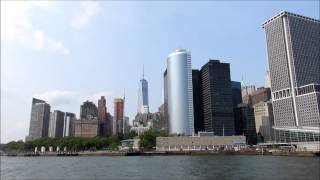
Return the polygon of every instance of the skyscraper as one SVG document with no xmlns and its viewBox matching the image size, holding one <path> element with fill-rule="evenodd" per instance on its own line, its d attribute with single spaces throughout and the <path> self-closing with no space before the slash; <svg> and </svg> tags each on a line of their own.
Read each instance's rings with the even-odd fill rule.
<svg viewBox="0 0 320 180">
<path fill-rule="evenodd" d="M 98 112 L 98 110 L 95 104 L 94 103 L 87 100 L 87 101 L 84 102 L 80 107 L 80 119 L 90 119 L 97 118 Z"/>
<path fill-rule="evenodd" d="M 99 133 L 97 134 L 102 135 L 106 135 L 107 133 L 107 115 L 106 100 L 104 96 L 100 96 L 102 97 L 98 100 L 98 115 L 99 129 Z"/>
<path fill-rule="evenodd" d="M 102 97 L 98 100 L 98 120 L 102 122 L 106 120 L 107 112 L 106 104 L 106 100 L 104 96 L 100 96 Z"/>
<path fill-rule="evenodd" d="M 63 136 L 64 123 L 64 119 L 65 113 L 63 112 L 58 110 L 54 110 L 54 112 L 50 113 L 49 131 L 49 137 L 54 138 L 62 138 Z"/>
<path fill-rule="evenodd" d="M 234 108 L 238 107 L 236 106 L 242 103 L 241 83 L 236 81 L 235 81 L 231 81 L 232 96 L 233 106 Z"/>
<path fill-rule="evenodd" d="M 66 112 L 64 118 L 63 134 L 63 138 L 64 137 L 74 136 L 74 123 L 76 119 L 76 117 L 74 113 Z"/>
<path fill-rule="evenodd" d="M 192 78 L 193 94 L 193 98 L 194 116 L 194 129 L 195 133 L 198 133 L 200 131 L 204 131 L 203 112 L 203 102 L 201 94 L 202 94 L 202 87 L 201 74 L 199 70 L 192 70 Z"/>
<path fill-rule="evenodd" d="M 252 93 L 256 91 L 256 87 L 253 85 L 246 85 L 242 84 L 241 87 L 241 92 L 243 99 L 245 96 L 249 96 L 253 94 Z"/>
<path fill-rule="evenodd" d="M 256 144 L 257 142 L 257 138 L 255 122 L 254 111 L 253 107 L 249 105 L 243 104 L 239 104 L 237 108 L 234 109 L 234 113 L 235 117 L 237 120 L 235 125 L 235 129 L 236 135 L 244 135 L 246 136 L 247 144 Z"/>
<path fill-rule="evenodd" d="M 167 69 L 166 69 L 163 75 L 164 79 L 163 85 L 164 89 L 163 88 L 164 96 L 164 101 L 163 116 L 164 120 L 166 124 L 166 129 L 168 133 L 169 131 L 169 127 L 168 112 L 168 95 L 167 80 Z"/>
<path fill-rule="evenodd" d="M 227 135 L 234 135 L 234 121 L 232 96 L 230 72 L 230 64 L 226 63 L 222 63 L 218 60 L 209 60 L 201 69 L 202 88 L 203 94 L 202 92 L 204 115 L 204 127 L 206 132 L 212 132 L 216 135 Z"/>
<path fill-rule="evenodd" d="M 283 11 L 270 19 L 263 24 L 266 34 L 267 48 L 271 82 L 271 90 L 274 118 L 276 127 L 296 128 L 313 127 L 319 130 L 320 122 L 320 53 L 319 49 L 320 45 L 320 38 L 319 34 L 320 28 L 320 21 L 316 19 L 311 18 Z"/>
<path fill-rule="evenodd" d="M 80 120 L 76 120 L 74 123 L 74 133 L 76 137 L 94 137 L 98 135 L 99 125 L 98 118 L 97 120 L 98 110 L 96 106 L 93 102 L 87 101 L 80 106 Z"/>
<path fill-rule="evenodd" d="M 44 101 L 39 99 L 33 98 L 32 101 L 31 113 L 29 131 L 29 136 L 26 137 L 26 141 L 32 140 L 44 137 L 48 137 L 49 120 L 50 116 L 50 105 L 48 104 Z"/>
<path fill-rule="evenodd" d="M 258 142 L 272 142 L 273 140 L 273 131 L 272 126 L 274 126 L 273 112 L 272 105 L 271 101 L 260 101 L 260 102 L 253 105 L 254 111 L 255 120 L 256 132 L 258 136 Z"/>
<path fill-rule="evenodd" d="M 123 132 L 123 128 L 124 114 L 124 99 L 120 98 L 116 98 L 115 100 L 114 98 L 114 109 L 113 126 L 113 134 L 118 134 Z"/>
<path fill-rule="evenodd" d="M 191 56 L 189 52 L 183 49 L 176 49 L 175 51 L 168 55 L 167 62 L 167 86 L 166 86 L 168 94 L 168 109 L 169 131 L 170 134 L 181 134 L 190 135 L 194 133 L 193 103 L 192 80 L 191 60 Z"/>
<path fill-rule="evenodd" d="M 144 69 L 143 67 L 142 79 L 140 80 L 138 94 L 138 108 L 137 112 L 140 113 L 149 113 L 149 106 L 148 89 L 148 84 L 147 80 L 144 79 Z"/>
</svg>

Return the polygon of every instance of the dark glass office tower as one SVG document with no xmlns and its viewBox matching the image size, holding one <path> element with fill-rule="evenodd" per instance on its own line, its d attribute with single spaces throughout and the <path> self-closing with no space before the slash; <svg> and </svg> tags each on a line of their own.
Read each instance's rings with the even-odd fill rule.
<svg viewBox="0 0 320 180">
<path fill-rule="evenodd" d="M 202 90 L 201 75 L 201 74 L 199 70 L 192 70 L 192 77 L 193 93 L 193 97 L 194 115 L 194 125 L 195 133 L 197 133 L 200 131 L 204 131 L 203 111 Z"/>
<path fill-rule="evenodd" d="M 257 142 L 257 137 L 255 124 L 254 109 L 249 105 L 244 104 L 240 104 L 237 108 L 234 109 L 235 118 L 237 119 L 235 126 L 236 135 L 245 135 L 246 137 L 247 144 L 256 144 Z"/>
<path fill-rule="evenodd" d="M 222 63 L 218 60 L 208 60 L 210 61 L 201 68 L 202 93 L 204 113 L 204 127 L 205 131 L 210 132 L 214 132 L 215 135 L 227 135 L 234 135 L 234 122 L 233 107 L 232 96 L 230 72 L 230 64 L 226 63 Z"/>
<path fill-rule="evenodd" d="M 242 102 L 241 86 L 241 83 L 236 81 L 231 81 L 232 97 L 233 104 L 233 108 L 236 108 L 238 104 L 241 104 Z"/>
</svg>

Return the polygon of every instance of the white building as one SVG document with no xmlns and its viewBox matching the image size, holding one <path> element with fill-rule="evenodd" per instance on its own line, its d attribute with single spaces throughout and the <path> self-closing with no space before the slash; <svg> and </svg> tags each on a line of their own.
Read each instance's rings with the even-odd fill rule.
<svg viewBox="0 0 320 180">
<path fill-rule="evenodd" d="M 193 103 L 193 95 L 192 80 L 191 57 L 191 53 L 183 49 L 176 49 L 175 51 L 168 55 L 167 62 L 167 74 L 166 87 L 168 95 L 168 100 L 169 134 L 179 134 L 192 135 L 194 132 L 194 126 Z"/>
</svg>

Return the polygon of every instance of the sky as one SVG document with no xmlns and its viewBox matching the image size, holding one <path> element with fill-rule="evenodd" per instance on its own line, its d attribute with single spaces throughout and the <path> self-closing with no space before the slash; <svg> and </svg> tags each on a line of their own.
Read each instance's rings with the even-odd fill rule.
<svg viewBox="0 0 320 180">
<path fill-rule="evenodd" d="M 246 84 L 253 84 L 259 87 L 264 85 L 266 71 L 268 67 L 265 37 L 262 23 L 283 10 L 319 19 L 319 1 L 231 1 L 227 2 L 219 1 L 176 1 L 172 2 L 164 1 L 147 2 L 143 1 L 127 1 L 123 2 L 107 1 L 33 1 L 29 2 L 19 1 L 1 1 L 1 143 L 23 139 L 28 135 L 32 97 L 40 98 L 47 101 L 51 106 L 51 111 L 58 110 L 76 113 L 79 118 L 80 106 L 84 100 L 90 100 L 97 104 L 98 98 L 103 94 L 107 99 L 107 111 L 113 113 L 113 98 L 124 97 L 124 88 L 126 98 L 125 113 L 132 122 L 137 110 L 139 80 L 142 78 L 142 65 L 149 84 L 149 100 L 151 112 L 155 112 L 163 102 L 163 73 L 166 67 L 166 56 L 177 48 L 183 48 L 191 51 L 193 69 L 198 69 L 212 58 L 231 64 L 231 79 L 237 81 L 243 80 Z"/>
</svg>

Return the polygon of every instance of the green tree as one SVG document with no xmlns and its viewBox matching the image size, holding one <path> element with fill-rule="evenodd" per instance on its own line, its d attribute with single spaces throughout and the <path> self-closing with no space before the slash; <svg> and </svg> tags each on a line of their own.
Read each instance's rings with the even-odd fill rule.
<svg viewBox="0 0 320 180">
<path fill-rule="evenodd" d="M 164 132 L 156 131 L 148 130 L 150 131 L 145 132 L 141 135 L 140 136 L 140 146 L 146 149 L 151 149 L 155 147 L 156 145 L 156 137 L 158 137 L 162 136 L 163 137 L 168 135 Z"/>
</svg>

